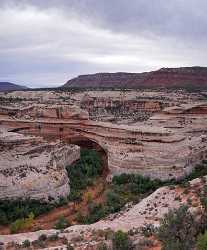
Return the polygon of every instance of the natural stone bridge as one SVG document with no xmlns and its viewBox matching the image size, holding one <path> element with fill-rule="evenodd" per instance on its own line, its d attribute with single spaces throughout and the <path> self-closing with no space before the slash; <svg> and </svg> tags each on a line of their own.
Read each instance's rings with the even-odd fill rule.
<svg viewBox="0 0 207 250">
<path fill-rule="evenodd" d="M 148 124 L 137 126 L 116 125 L 109 123 L 92 121 L 88 119 L 88 113 L 76 107 L 62 106 L 54 106 L 36 105 L 20 109 L 6 108 L 4 107 L 0 108 L 0 125 L 10 127 L 12 131 L 41 136 L 49 140 L 54 140 L 59 139 L 71 144 L 72 143 L 79 145 L 86 140 L 98 145 L 106 152 L 108 160 L 108 167 L 111 175 L 116 175 L 124 172 L 131 173 L 137 173 L 154 178 L 166 179 L 179 178 L 189 173 L 196 164 L 205 157 L 206 149 L 206 143 L 203 137 L 193 136 L 189 139 L 190 132 L 187 133 L 184 129 L 177 129 L 177 123 L 182 115 L 179 112 L 179 117 L 172 112 L 163 112 L 162 116 L 153 117 Z M 160 126 L 158 120 L 167 125 L 173 114 L 175 125 L 171 126 Z M 185 129 L 189 129 L 187 125 Z"/>
</svg>

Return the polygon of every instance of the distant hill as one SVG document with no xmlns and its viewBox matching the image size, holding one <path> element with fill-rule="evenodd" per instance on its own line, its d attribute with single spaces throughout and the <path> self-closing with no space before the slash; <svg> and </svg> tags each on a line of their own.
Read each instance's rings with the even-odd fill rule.
<svg viewBox="0 0 207 250">
<path fill-rule="evenodd" d="M 8 91 L 23 90 L 28 89 L 27 87 L 18 85 L 13 83 L 7 82 L 0 82 L 0 89 L 1 93 L 3 91 Z"/>
<path fill-rule="evenodd" d="M 122 88 L 156 88 L 160 87 L 169 88 L 207 88 L 207 67 L 199 67 L 194 67 L 168 68 L 162 68 L 156 71 L 147 72 L 141 73 L 127 73 L 123 72 L 113 73 L 100 73 L 85 75 L 81 75 L 68 81 L 63 87 L 70 88 L 115 88 L 113 87 Z"/>
</svg>

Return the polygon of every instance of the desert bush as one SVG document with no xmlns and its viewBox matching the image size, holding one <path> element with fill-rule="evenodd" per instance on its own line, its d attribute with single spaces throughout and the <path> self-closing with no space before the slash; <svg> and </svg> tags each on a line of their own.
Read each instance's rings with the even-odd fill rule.
<svg viewBox="0 0 207 250">
<path fill-rule="evenodd" d="M 200 229 L 197 222 L 196 222 L 194 218 L 188 210 L 188 206 L 183 206 L 176 210 L 170 210 L 161 221 L 160 227 L 158 231 L 157 235 L 160 241 L 162 242 L 163 250 L 188 250 L 193 249 L 196 237 L 197 234 Z"/>
<path fill-rule="evenodd" d="M 81 223 L 85 223 L 85 218 L 83 214 L 79 211 L 78 212 L 76 215 L 76 218 L 77 222 Z"/>
<path fill-rule="evenodd" d="M 85 196 L 86 196 L 87 203 L 90 204 L 92 202 L 93 198 L 91 193 L 89 192 L 87 192 Z"/>
<path fill-rule="evenodd" d="M 97 250 L 108 250 L 108 248 L 107 244 L 102 242 L 102 243 L 99 244 L 97 248 Z"/>
<path fill-rule="evenodd" d="M 147 224 L 141 228 L 141 233 L 146 237 L 150 237 L 156 233 L 156 229 L 155 229 L 154 225 L 151 224 Z"/>
<path fill-rule="evenodd" d="M 22 247 L 25 248 L 29 248 L 31 244 L 29 240 L 26 240 L 22 242 Z"/>
<path fill-rule="evenodd" d="M 38 240 L 42 241 L 46 241 L 47 239 L 47 235 L 43 234 L 41 234 L 38 239 Z"/>
<path fill-rule="evenodd" d="M 9 224 L 17 220 L 17 219 L 21 219 L 25 218 L 29 215 L 27 214 L 33 213 L 35 217 L 44 213 L 46 213 L 51 210 L 54 206 L 54 205 L 43 202 L 39 202 L 41 201 L 26 199 L 28 200 L 23 200 L 19 199 L 21 200 L 4 200 L 0 201 L 0 224 L 4 225 Z"/>
<path fill-rule="evenodd" d="M 128 187 L 129 191 L 135 194 L 139 194 L 155 190 L 162 185 L 162 182 L 158 180 L 151 180 L 150 178 L 141 176 L 142 175 L 134 174 L 122 174 L 118 176 L 114 176 L 112 182 L 116 185 L 128 185 Z"/>
<path fill-rule="evenodd" d="M 38 249 L 41 249 L 46 247 L 46 242 L 38 239 L 38 240 L 33 241 L 33 245 Z"/>
<path fill-rule="evenodd" d="M 67 205 L 68 201 L 67 198 L 61 197 L 60 196 L 58 203 L 57 202 L 56 206 L 62 206 Z"/>
<path fill-rule="evenodd" d="M 204 234 L 200 234 L 197 239 L 197 243 L 196 246 L 197 244 L 197 249 L 200 250 L 207 250 L 207 230 Z"/>
<path fill-rule="evenodd" d="M 70 181 L 70 185 L 71 191 L 69 196 L 69 200 L 73 201 L 76 200 L 81 200 L 82 190 L 86 189 L 86 187 L 92 185 L 96 177 L 102 174 L 103 170 L 103 167 L 100 155 L 96 151 L 92 150 L 81 149 L 81 151 L 80 160 L 79 160 L 71 166 L 67 166 L 67 170 Z"/>
<path fill-rule="evenodd" d="M 106 194 L 106 201 L 107 209 L 109 213 L 112 213 L 120 211 L 120 209 L 124 206 L 125 202 L 121 195 L 116 192 L 112 190 L 109 190 Z"/>
<path fill-rule="evenodd" d="M 62 230 L 60 229 L 64 229 L 70 226 L 70 223 L 66 220 L 64 216 L 60 216 L 58 220 L 55 225 L 55 229 Z"/>
<path fill-rule="evenodd" d="M 125 233 L 120 230 L 120 231 L 115 232 L 113 237 L 112 242 L 113 250 L 130 250 L 132 249 L 132 245 L 130 240 L 127 234 L 128 233 Z"/>
<path fill-rule="evenodd" d="M 85 221 L 88 225 L 89 224 L 93 223 L 99 220 L 105 216 L 106 214 L 104 206 L 101 204 L 96 204 L 92 202 L 90 202 L 88 206 L 89 213 L 88 214 L 85 219 Z"/>
<path fill-rule="evenodd" d="M 32 213 L 30 213 L 28 217 L 24 219 L 25 218 L 21 219 L 17 219 L 15 222 L 11 223 L 10 228 L 11 233 L 16 233 L 21 230 L 31 227 L 32 224 L 34 220 L 34 214 Z"/>
</svg>

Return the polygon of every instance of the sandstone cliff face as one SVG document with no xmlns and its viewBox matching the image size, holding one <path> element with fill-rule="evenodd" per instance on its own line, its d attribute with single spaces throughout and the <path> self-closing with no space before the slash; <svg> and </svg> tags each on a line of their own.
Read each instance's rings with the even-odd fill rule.
<svg viewBox="0 0 207 250">
<path fill-rule="evenodd" d="M 178 107 L 168 109 L 151 117 L 145 122 L 132 125 L 117 125 L 112 123 L 92 121 L 88 119 L 82 119 L 82 115 L 72 116 L 66 119 L 61 116 L 56 116 L 56 118 L 48 118 L 54 116 L 52 108 L 50 114 L 46 105 L 45 110 L 39 118 L 35 119 L 32 115 L 26 119 L 23 116 L 19 118 L 9 115 L 11 113 L 0 115 L 0 121 L 2 125 L 13 127 L 17 131 L 44 137 L 50 140 L 60 139 L 68 143 L 73 143 L 78 140 L 80 141 L 88 140 L 96 143 L 106 152 L 108 161 L 108 167 L 111 175 L 118 175 L 122 173 L 136 173 L 153 178 L 158 178 L 164 180 L 181 178 L 189 174 L 197 164 L 207 157 L 207 147 L 206 130 L 207 112 L 206 103 L 201 104 L 195 104 L 180 106 L 180 111 L 176 114 Z M 41 110 L 44 110 L 44 106 L 41 106 Z M 202 108 L 202 114 L 199 113 Z M 197 114 L 194 110 L 197 109 Z"/>
<path fill-rule="evenodd" d="M 175 87 L 179 88 L 184 87 L 198 87 L 207 88 L 207 67 L 185 67 L 183 68 L 163 68 L 159 70 L 145 73 L 100 73 L 89 75 L 82 75 L 68 81 L 63 87 L 78 87 L 85 88 L 89 87 L 91 88 L 96 87 L 94 88 L 109 87 L 132 88 L 147 87 L 145 88 L 156 87 L 164 87 L 168 88 Z"/>
<path fill-rule="evenodd" d="M 137 121 L 143 121 L 148 119 L 153 113 L 161 111 L 164 107 L 168 106 L 168 103 L 163 101 L 158 100 L 142 99 L 137 99 L 134 97 L 133 99 L 119 98 L 114 98 L 106 96 L 104 97 L 92 97 L 86 94 L 80 101 L 80 107 L 83 109 L 88 111 L 91 119 L 96 120 L 102 120 L 119 121 L 119 120 L 123 122 L 124 119 L 130 120 L 134 122 Z"/>
<path fill-rule="evenodd" d="M 82 110 L 78 107 L 76 107 L 72 106 L 72 107 L 61 105 L 52 105 L 48 106 L 44 105 L 31 105 L 26 107 L 20 108 L 14 108 L 2 106 L 0 106 L 0 111 L 1 115 L 9 115 L 14 118 L 34 119 L 38 118 L 59 119 L 77 119 L 75 118 L 82 119 L 88 119 L 89 117 L 88 113 L 86 111 Z"/>
<path fill-rule="evenodd" d="M 124 87 L 128 88 L 129 87 L 135 83 L 141 83 L 147 74 L 148 73 L 128 73 L 120 72 L 118 73 L 100 73 L 89 75 L 81 75 L 76 78 L 70 80 L 63 86 L 66 87 L 96 87 Z"/>
<path fill-rule="evenodd" d="M 26 136 L 10 132 L 5 129 L 1 128 L 0 135 L 0 199 L 31 198 L 41 200 L 57 200 L 61 197 L 67 197 L 70 191 L 68 178 L 65 166 L 69 165 L 79 158 L 79 147 L 74 145 L 65 145 L 59 142 L 48 143 L 42 139 L 37 137 Z"/>
</svg>

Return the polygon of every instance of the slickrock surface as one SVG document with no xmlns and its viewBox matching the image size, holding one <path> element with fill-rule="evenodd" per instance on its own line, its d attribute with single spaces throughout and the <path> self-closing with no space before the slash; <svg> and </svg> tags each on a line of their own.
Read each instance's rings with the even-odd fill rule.
<svg viewBox="0 0 207 250">
<path fill-rule="evenodd" d="M 75 145 L 66 145 L 60 142 L 53 142 L 49 143 L 38 137 L 30 136 L 26 136 L 12 132 L 8 132 L 6 128 L 0 128 L 0 199 L 4 199 L 9 198 L 9 199 L 22 198 L 32 198 L 42 200 L 46 200 L 50 199 L 57 200 L 61 197 L 67 197 L 70 191 L 67 173 L 65 167 L 75 161 L 79 158 L 79 147 Z"/>
</svg>

